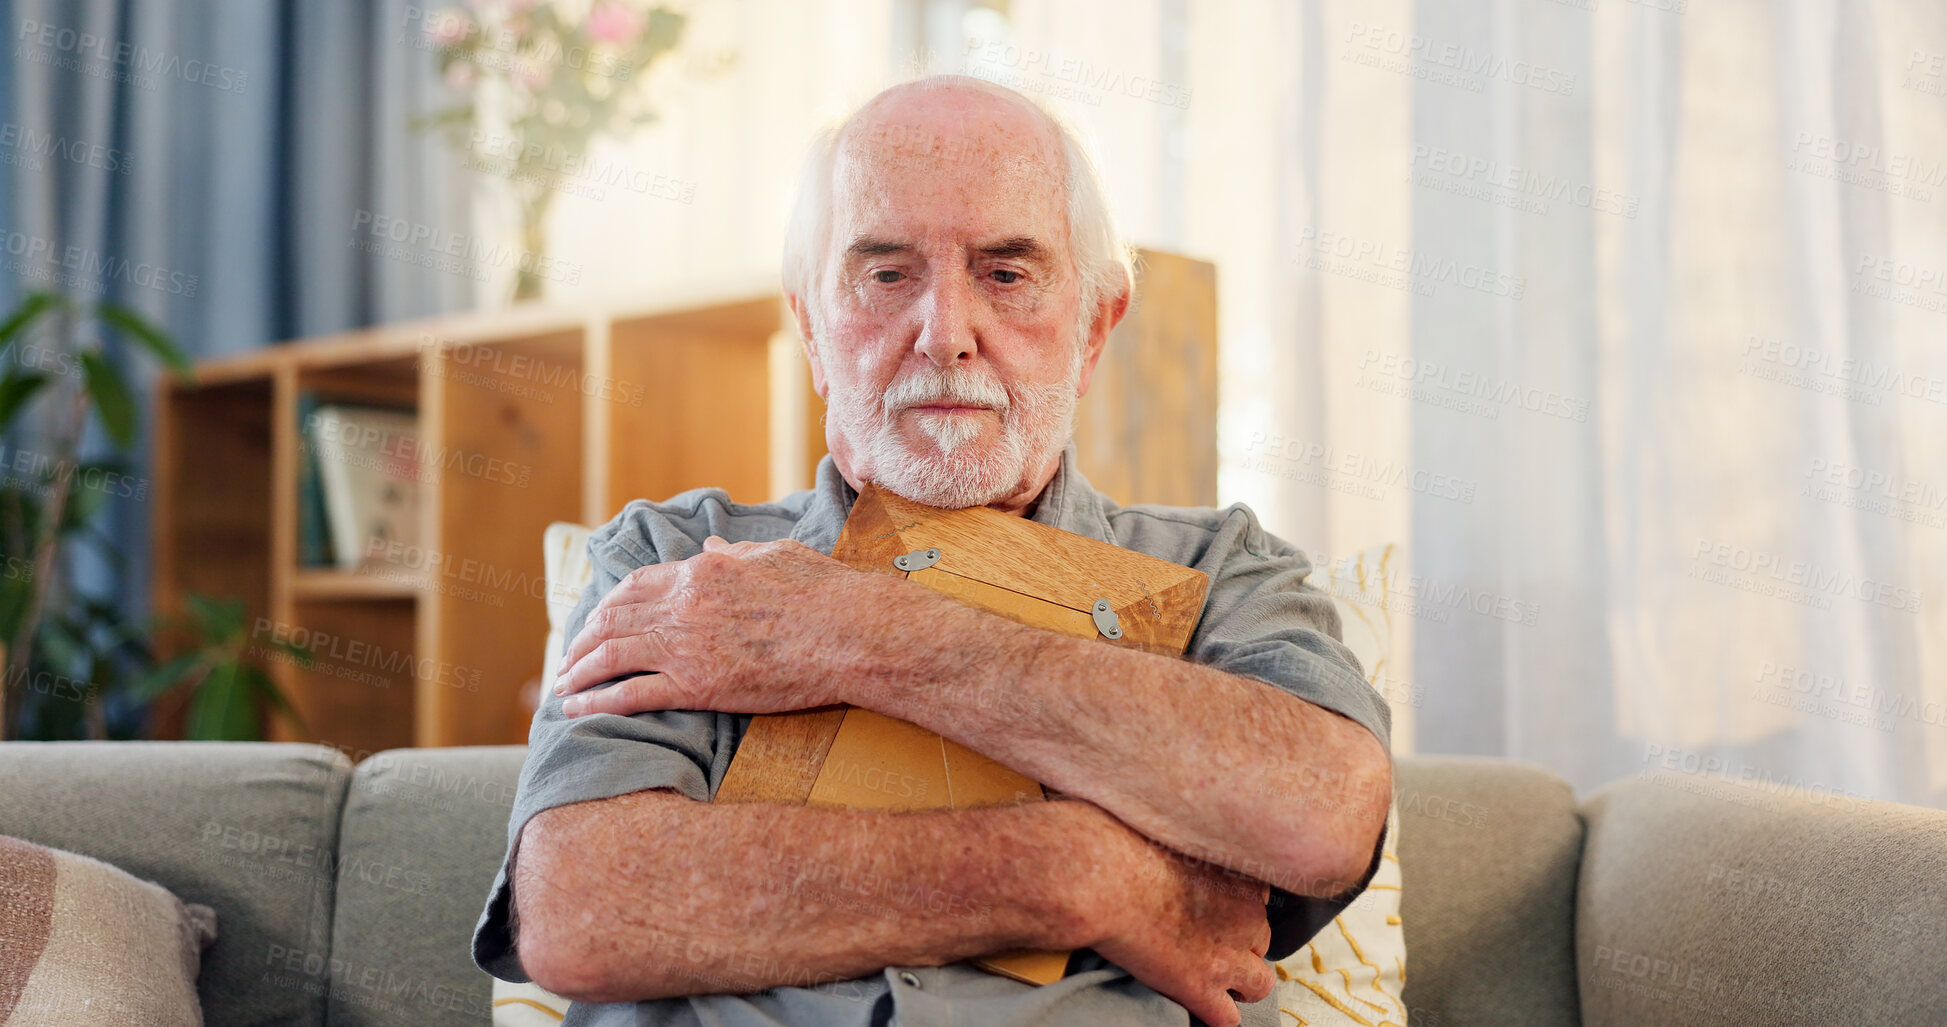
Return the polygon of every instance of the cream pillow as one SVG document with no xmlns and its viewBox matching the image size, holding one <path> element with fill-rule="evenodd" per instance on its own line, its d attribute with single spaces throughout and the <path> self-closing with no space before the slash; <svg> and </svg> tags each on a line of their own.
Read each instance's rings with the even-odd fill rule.
<svg viewBox="0 0 1947 1027">
<path fill-rule="evenodd" d="M 558 669 L 567 620 L 592 578 L 592 567 L 586 554 L 590 528 L 570 522 L 553 522 L 545 530 L 543 539 L 547 613 L 549 624 L 542 681 L 551 683 Z M 531 983 L 510 983 L 495 978 L 492 986 L 493 1027 L 550 1027 L 563 1021 L 570 1002 Z"/>
<path fill-rule="evenodd" d="M 203 1022 L 196 985 L 203 950 L 216 936 L 215 914 L 208 906 L 183 904 L 172 892 L 93 858 L 0 835 L 0 1024 L 132 1024 L 195 1027 Z"/>
<path fill-rule="evenodd" d="M 1407 1011 L 1403 998 L 1406 950 L 1400 911 L 1401 875 L 1396 849 L 1398 822 L 1396 801 L 1389 813 L 1381 864 L 1368 888 L 1312 940 L 1276 965 L 1278 979 L 1275 995 L 1283 1024 L 1406 1025 Z M 1312 583 L 1331 594 L 1340 612 L 1344 642 L 1358 658 L 1375 688 L 1389 661 L 1392 636 L 1390 614 L 1386 608 L 1389 563 L 1396 555 L 1395 545 L 1372 548 L 1315 573 Z"/>
</svg>

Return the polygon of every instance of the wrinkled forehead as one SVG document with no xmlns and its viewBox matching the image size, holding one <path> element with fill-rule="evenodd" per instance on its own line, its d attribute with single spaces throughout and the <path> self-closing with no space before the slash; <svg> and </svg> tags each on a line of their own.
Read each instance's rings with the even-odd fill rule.
<svg viewBox="0 0 1947 1027">
<path fill-rule="evenodd" d="M 868 225 L 875 231 L 891 227 L 886 222 L 909 222 L 920 219 L 962 218 L 971 229 L 999 229 L 997 222 L 1010 222 L 1009 230 L 1048 236 L 1051 242 L 1065 243 L 1066 166 L 1059 133 L 1047 117 L 1025 103 L 956 90 L 875 100 L 848 124 L 837 145 L 832 172 L 835 237 Z"/>
</svg>

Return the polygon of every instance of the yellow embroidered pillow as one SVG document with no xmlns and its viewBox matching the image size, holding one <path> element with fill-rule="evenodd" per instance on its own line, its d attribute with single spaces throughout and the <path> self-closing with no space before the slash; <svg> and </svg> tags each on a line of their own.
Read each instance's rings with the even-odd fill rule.
<svg viewBox="0 0 1947 1027">
<path fill-rule="evenodd" d="M 1310 942 L 1276 965 L 1278 980 L 1275 994 L 1282 1024 L 1406 1025 L 1407 1011 L 1403 998 L 1406 953 L 1403 926 L 1399 916 L 1401 876 L 1396 850 L 1397 802 L 1389 813 L 1381 865 L 1366 891 Z M 1386 604 L 1387 567 L 1397 548 L 1386 544 L 1314 572 L 1312 583 L 1331 594 L 1341 615 L 1343 641 L 1354 652 L 1375 688 L 1388 668 L 1392 632 Z"/>
</svg>

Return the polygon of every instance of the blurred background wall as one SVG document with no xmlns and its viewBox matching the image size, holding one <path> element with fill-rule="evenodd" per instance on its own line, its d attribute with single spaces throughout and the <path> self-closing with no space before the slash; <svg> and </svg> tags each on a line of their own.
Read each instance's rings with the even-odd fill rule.
<svg viewBox="0 0 1947 1027">
<path fill-rule="evenodd" d="M 1221 502 L 1249 502 L 1273 531 L 1327 561 L 1388 543 L 1395 751 L 1497 754 L 1543 763 L 1580 788 L 1673 765 L 1925 805 L 1947 805 L 1947 12 L 1928 0 L 1852 4 L 1593 0 L 1507 0 L 1476 4 L 1146 0 L 691 0 L 679 45 L 645 73 L 656 121 L 624 139 L 597 135 L 580 156 L 589 174 L 547 210 L 548 301 L 651 301 L 774 288 L 789 186 L 809 135 L 888 84 L 928 71 L 977 75 L 1038 97 L 1089 139 L 1130 240 L 1215 262 L 1221 295 Z M 466 90 L 435 61 L 440 4 L 215 0 L 12 2 L 0 97 L 0 226 L 8 232 L 0 305 L 47 285 L 115 297 L 163 322 L 196 354 L 219 354 L 381 321 L 508 302 L 515 267 L 492 259 L 455 270 L 373 242 L 375 224 L 400 221 L 435 238 L 492 238 L 517 217 L 509 187 L 415 124 Z M 82 568 L 140 607 L 146 511 L 129 500 L 113 516 L 131 564 Z"/>
</svg>

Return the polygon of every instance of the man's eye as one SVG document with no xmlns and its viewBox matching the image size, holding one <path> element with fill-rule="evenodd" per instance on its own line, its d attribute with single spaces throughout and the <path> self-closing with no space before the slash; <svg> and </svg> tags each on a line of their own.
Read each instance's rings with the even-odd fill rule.
<svg viewBox="0 0 1947 1027">
<path fill-rule="evenodd" d="M 886 269 L 874 272 L 873 276 L 876 281 L 885 284 L 894 284 L 905 277 L 903 273 L 895 270 Z"/>
<path fill-rule="evenodd" d="M 1001 284 L 1008 285 L 1014 284 L 1022 278 L 1021 272 L 1002 269 L 998 269 L 993 272 L 995 280 Z"/>
</svg>

